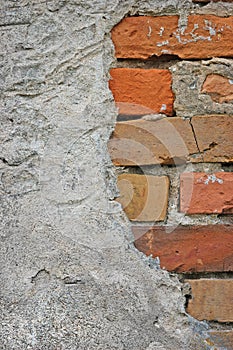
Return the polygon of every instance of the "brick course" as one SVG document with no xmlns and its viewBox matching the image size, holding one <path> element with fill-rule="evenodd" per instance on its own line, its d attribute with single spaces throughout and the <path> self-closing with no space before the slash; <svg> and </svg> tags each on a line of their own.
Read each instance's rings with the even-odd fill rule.
<svg viewBox="0 0 233 350">
<path fill-rule="evenodd" d="M 135 246 L 141 251 L 148 256 L 159 257 L 161 267 L 167 270 L 181 273 L 202 272 L 222 272 L 233 271 L 233 229 L 231 225 L 204 225 L 200 226 L 180 226 L 176 227 L 154 226 L 155 227 L 135 226 L 132 228 L 135 238 Z"/>
<path fill-rule="evenodd" d="M 227 57 L 233 57 L 233 44 L 232 40 L 233 30 L 233 22 L 232 17 L 225 18 L 212 15 L 189 15 L 187 25 L 184 29 L 179 27 L 179 16 L 160 16 L 154 17 L 150 16 L 128 17 L 122 20 L 112 31 L 112 38 L 115 48 L 117 58 L 128 58 L 147 59 L 153 56 L 160 56 L 163 54 L 176 55 L 183 59 L 196 58 Z"/>
</svg>

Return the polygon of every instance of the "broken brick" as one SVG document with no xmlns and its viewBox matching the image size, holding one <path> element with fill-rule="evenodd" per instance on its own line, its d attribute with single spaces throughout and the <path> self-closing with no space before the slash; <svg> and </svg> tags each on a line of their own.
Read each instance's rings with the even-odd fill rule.
<svg viewBox="0 0 233 350">
<path fill-rule="evenodd" d="M 152 255 L 153 258 L 159 257 L 160 261 L 160 266 L 168 271 L 181 273 L 202 272 L 224 272 L 233 271 L 233 230 L 231 225 L 197 225 L 195 226 L 179 226 L 175 227 L 167 226 L 155 226 L 151 227 L 141 226 L 133 226 L 132 228 L 135 238 L 134 244 L 138 250 L 148 256 Z"/>
<path fill-rule="evenodd" d="M 229 102 L 233 101 L 233 79 L 230 79 L 217 74 L 209 74 L 206 78 L 201 91 L 203 93 L 209 94 L 213 101 L 219 103 Z"/>
</svg>

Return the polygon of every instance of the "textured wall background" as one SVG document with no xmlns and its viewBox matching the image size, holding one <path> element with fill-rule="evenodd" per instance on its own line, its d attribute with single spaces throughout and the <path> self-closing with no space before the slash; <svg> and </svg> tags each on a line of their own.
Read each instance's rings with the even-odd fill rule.
<svg viewBox="0 0 233 350">
<path fill-rule="evenodd" d="M 132 239 L 127 220 L 120 207 L 113 199 L 116 195 L 115 177 L 107 149 L 107 143 L 114 126 L 116 114 L 112 96 L 108 88 L 109 70 L 113 62 L 113 47 L 109 32 L 126 14 L 180 14 L 183 19 L 193 6 L 190 0 L 145 1 L 69 0 L 46 1 L 38 0 L 1 0 L 1 39 L 0 43 L 1 67 L 1 148 L 0 152 L 1 236 L 1 349 L 151 349 L 206 349 L 207 325 L 196 321 L 185 314 L 181 285 L 176 277 L 158 268 L 155 262 L 143 258 L 132 246 Z M 199 8 L 197 12 L 233 14 L 233 7 L 229 4 L 214 4 Z"/>
</svg>

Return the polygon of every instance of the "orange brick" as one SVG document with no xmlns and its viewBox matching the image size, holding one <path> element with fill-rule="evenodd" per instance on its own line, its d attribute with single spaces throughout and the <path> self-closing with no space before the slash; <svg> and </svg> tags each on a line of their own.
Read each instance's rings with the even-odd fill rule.
<svg viewBox="0 0 233 350">
<path fill-rule="evenodd" d="M 189 214 L 228 214 L 233 213 L 233 173 L 223 172 L 219 172 L 214 174 L 198 173 L 183 173 L 180 178 L 180 211 Z"/>
<path fill-rule="evenodd" d="M 115 100 L 119 109 L 119 114 L 128 115 L 142 115 L 154 113 L 164 113 L 168 115 L 173 115 L 173 107 L 174 97 L 171 88 L 171 73 L 165 69 L 139 69 L 115 68 L 110 71 L 111 78 L 109 82 L 109 86 L 112 91 Z"/>
<path fill-rule="evenodd" d="M 166 270 L 180 273 L 201 272 L 222 272 L 233 271 L 233 226 L 229 225 L 204 225 L 202 226 L 181 226 L 175 227 L 155 226 L 151 227 L 141 226 L 135 226 L 132 228 L 135 238 L 135 245 L 137 249 L 147 255 L 160 258 L 160 266 Z"/>
<path fill-rule="evenodd" d="M 211 74 L 207 76 L 202 88 L 201 92 L 204 93 L 209 94 L 213 101 L 216 102 L 220 103 L 227 102 L 231 102 L 233 99 L 233 79 L 230 79 L 217 74 Z"/>
<path fill-rule="evenodd" d="M 159 221 L 164 220 L 166 216 L 168 199 L 169 185 L 169 180 L 167 176 L 152 176 L 148 175 L 126 174 L 122 174 L 118 176 L 118 187 L 120 191 L 120 197 L 117 199 L 121 204 L 125 212 L 130 220 L 135 221 Z"/>
<path fill-rule="evenodd" d="M 192 299 L 189 300 L 188 304 L 187 311 L 190 315 L 199 320 L 203 320 L 223 322 L 233 322 L 233 280 L 227 279 L 200 279 L 198 280 L 185 280 L 191 285 L 192 291 Z"/>
<path fill-rule="evenodd" d="M 115 165 L 125 166 L 138 165 L 161 164 L 176 164 L 184 162 L 188 159 L 190 153 L 194 153 L 198 152 L 192 130 L 189 121 L 176 117 L 169 118 L 164 118 L 160 120 L 153 121 L 137 120 L 122 122 L 117 123 L 113 134 L 108 144 L 109 150 L 112 160 Z"/>
<path fill-rule="evenodd" d="M 192 158 L 192 162 L 220 162 L 229 163 L 233 162 L 233 139 L 232 135 L 233 125 L 233 115 L 206 115 L 204 116 L 198 116 L 192 117 L 192 124 L 195 134 L 199 150 L 200 150 L 200 155 Z"/>
<path fill-rule="evenodd" d="M 177 55 L 181 58 L 200 58 L 223 57 L 233 57 L 233 43 L 232 39 L 233 33 L 233 21 L 232 17 L 220 17 L 212 15 L 189 15 L 188 20 L 187 27 L 183 28 L 179 28 L 179 16 L 155 16 L 157 17 L 145 16 L 129 17 L 125 18 L 117 25 L 112 29 L 112 39 L 115 46 L 115 53 L 117 58 L 131 58 L 146 59 L 153 56 L 160 56 L 163 54 Z"/>
</svg>

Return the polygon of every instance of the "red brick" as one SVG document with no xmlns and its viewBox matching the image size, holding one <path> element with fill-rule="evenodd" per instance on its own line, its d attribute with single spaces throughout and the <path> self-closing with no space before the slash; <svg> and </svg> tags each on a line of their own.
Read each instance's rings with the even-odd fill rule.
<svg viewBox="0 0 233 350">
<path fill-rule="evenodd" d="M 233 33 L 233 20 L 231 16 L 227 18 L 220 17 L 213 15 L 189 15 L 186 29 L 179 28 L 179 16 L 159 16 L 155 17 L 147 16 L 129 17 L 125 18 L 117 25 L 112 29 L 112 39 L 115 46 L 115 53 L 117 58 L 129 58 L 146 59 L 153 56 L 159 56 L 166 54 L 176 55 L 184 59 L 193 58 L 233 57 L 233 43 L 232 39 Z"/>
<path fill-rule="evenodd" d="M 233 123 L 233 115 L 205 115 L 203 116 L 198 116 L 192 117 L 192 121 L 191 121 L 200 153 L 200 154 L 192 157 L 192 162 L 220 162 L 229 163 L 233 162 L 233 139 L 232 135 Z M 209 131 L 213 130 L 213 132 Z"/>
<path fill-rule="evenodd" d="M 180 211 L 189 214 L 228 214 L 233 213 L 233 173 L 227 172 L 219 172 L 214 174 L 198 173 L 183 173 L 180 178 Z"/>
<path fill-rule="evenodd" d="M 165 69 L 138 69 L 116 68 L 110 70 L 111 79 L 109 82 L 109 86 L 111 90 L 119 108 L 119 114 L 132 115 L 140 115 L 154 113 L 164 113 L 171 116 L 173 113 L 173 107 L 174 97 L 171 88 L 171 73 Z"/>
<path fill-rule="evenodd" d="M 180 273 L 201 272 L 222 272 L 233 271 L 233 226 L 229 225 L 208 225 L 206 226 L 182 226 L 174 227 L 156 226 L 152 227 L 140 226 L 135 226 L 132 228 L 135 238 L 135 245 L 137 249 L 147 255 L 160 258 L 160 266 L 166 270 Z"/>
<path fill-rule="evenodd" d="M 233 280 L 227 279 L 201 279 L 197 280 L 186 280 L 191 285 L 192 291 L 192 297 L 188 303 L 187 311 L 190 315 L 199 320 L 203 320 L 223 322 L 233 322 Z"/>
<path fill-rule="evenodd" d="M 160 120 L 153 121 L 137 120 L 122 122 L 117 123 L 113 134 L 108 144 L 109 150 L 112 160 L 115 165 L 124 166 L 158 164 L 176 164 L 184 162 L 188 159 L 190 153 L 194 153 L 198 152 L 192 130 L 189 121 L 176 117 L 172 117 L 170 118 L 164 118 Z"/>
<path fill-rule="evenodd" d="M 120 197 L 116 200 L 121 203 L 124 210 L 129 219 L 133 221 L 163 221 L 166 217 L 168 199 L 169 185 L 169 180 L 167 176 L 153 176 L 149 175 L 129 174 L 122 174 L 118 176 L 118 187 L 120 191 Z"/>
<path fill-rule="evenodd" d="M 201 92 L 204 93 L 209 94 L 213 101 L 218 103 L 231 102 L 233 99 L 233 79 L 230 79 L 217 74 L 211 74 L 207 76 L 202 88 Z"/>
</svg>

